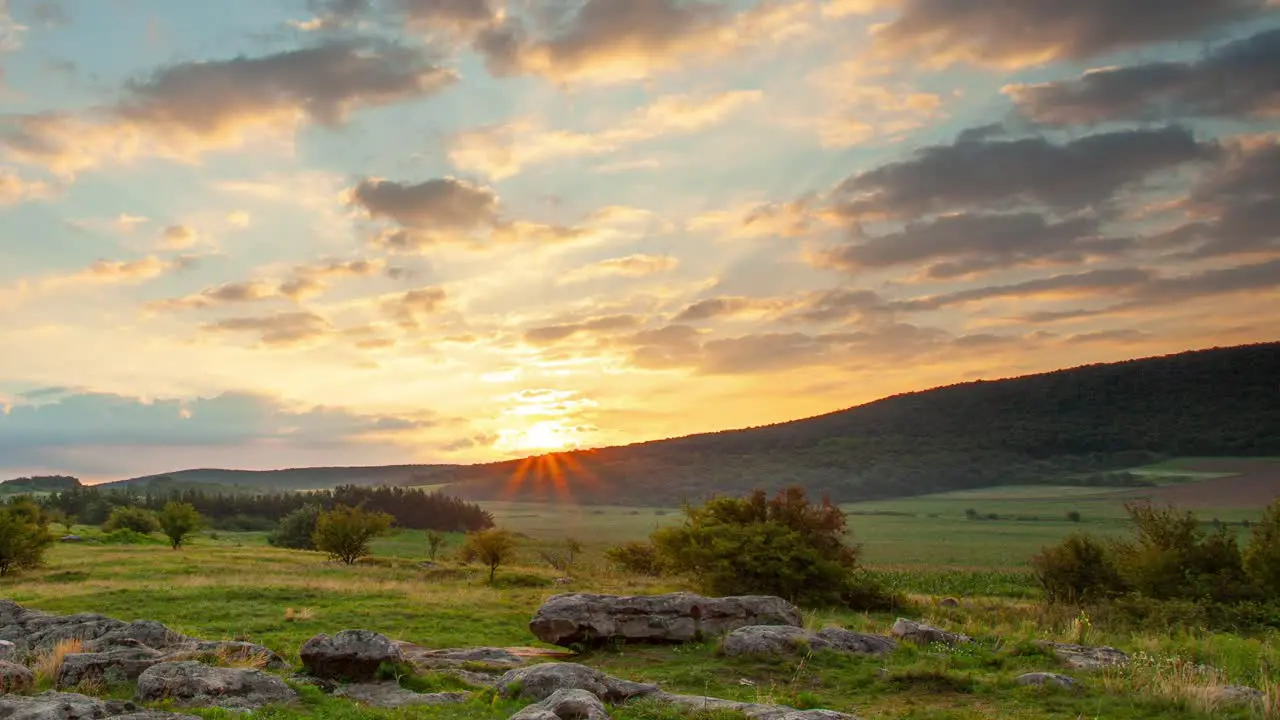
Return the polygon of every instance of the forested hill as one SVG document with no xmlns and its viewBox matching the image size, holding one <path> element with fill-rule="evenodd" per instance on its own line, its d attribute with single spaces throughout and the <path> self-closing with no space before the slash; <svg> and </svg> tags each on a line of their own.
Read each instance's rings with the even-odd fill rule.
<svg viewBox="0 0 1280 720">
<path fill-rule="evenodd" d="M 1280 342 L 1089 366 L 1005 380 L 972 382 L 896 396 L 822 416 L 775 425 L 565 454 L 542 459 L 467 466 L 427 466 L 391 468 L 381 480 L 370 467 L 349 470 L 374 482 L 450 483 L 444 492 L 470 499 L 549 499 L 571 494 L 578 502 L 652 505 L 796 483 L 840 501 L 910 495 L 1005 484 L 1084 480 L 1093 474 L 1177 456 L 1280 456 Z M 265 481 L 274 473 L 257 473 Z"/>
</svg>

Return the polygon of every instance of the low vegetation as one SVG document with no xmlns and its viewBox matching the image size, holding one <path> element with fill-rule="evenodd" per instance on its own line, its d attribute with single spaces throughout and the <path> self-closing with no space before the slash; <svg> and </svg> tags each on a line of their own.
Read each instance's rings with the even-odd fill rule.
<svg viewBox="0 0 1280 720">
<path fill-rule="evenodd" d="M 333 509 L 319 514 L 316 520 L 313 540 L 315 547 L 342 563 L 349 565 L 368 555 L 370 543 L 374 538 L 386 533 L 390 529 L 393 519 L 389 514 L 375 511 L 368 511 L 363 508 L 340 505 Z"/>
</svg>

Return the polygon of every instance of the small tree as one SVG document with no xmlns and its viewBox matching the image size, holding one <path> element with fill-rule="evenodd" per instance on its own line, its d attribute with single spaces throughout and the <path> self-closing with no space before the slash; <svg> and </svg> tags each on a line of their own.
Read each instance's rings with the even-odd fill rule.
<svg viewBox="0 0 1280 720">
<path fill-rule="evenodd" d="M 1280 595 L 1280 500 L 1276 500 L 1265 510 L 1262 517 L 1253 528 L 1251 538 L 1244 552 L 1243 560 L 1245 568 L 1251 582 L 1269 597 Z"/>
<path fill-rule="evenodd" d="M 1072 534 L 1056 545 L 1043 548 L 1030 560 L 1034 575 L 1044 590 L 1048 602 L 1080 603 L 1104 598 L 1121 590 L 1122 581 L 1105 546 L 1091 536 L 1083 534 Z"/>
<path fill-rule="evenodd" d="M 121 506 L 115 508 L 106 522 L 103 526 L 103 530 L 109 532 L 120 530 L 129 530 L 146 535 L 161 530 L 160 524 L 154 513 L 144 508 L 133 506 Z"/>
<path fill-rule="evenodd" d="M 38 567 L 43 561 L 44 553 L 55 540 L 48 529 L 48 520 L 39 506 L 27 499 L 18 499 L 0 508 L 0 576 L 6 576 L 13 571 Z"/>
<path fill-rule="evenodd" d="M 308 550 L 316 549 L 314 538 L 317 523 L 322 511 L 321 507 L 316 504 L 308 504 L 285 515 L 280 521 L 276 529 L 267 536 L 268 543 L 273 546 L 293 549 Z"/>
<path fill-rule="evenodd" d="M 179 549 L 185 540 L 192 534 L 204 526 L 205 520 L 192 504 L 175 501 L 168 501 L 158 516 L 158 521 L 161 529 L 170 541 L 173 549 Z"/>
<path fill-rule="evenodd" d="M 644 541 L 632 541 L 607 549 L 604 556 L 618 569 L 627 573 L 656 577 L 662 574 L 661 561 L 652 543 Z"/>
<path fill-rule="evenodd" d="M 1082 516 L 1080 512 L 1076 510 L 1073 510 L 1066 513 L 1066 516 L 1069 522 L 1077 523 L 1081 522 Z"/>
<path fill-rule="evenodd" d="M 446 536 L 443 532 L 436 530 L 429 530 L 426 537 L 427 541 L 430 561 L 435 561 L 440 549 L 444 544 L 446 540 Z"/>
<path fill-rule="evenodd" d="M 492 583 L 498 567 L 510 560 L 513 556 L 518 544 L 514 535 L 508 530 L 496 528 L 470 533 L 462 552 L 463 559 L 467 561 L 478 560 L 489 567 L 489 582 Z"/>
<path fill-rule="evenodd" d="M 316 548 L 327 553 L 332 557 L 348 565 L 354 564 L 359 558 L 369 554 L 369 544 L 372 539 L 383 534 L 390 528 L 393 518 L 387 513 L 366 511 L 362 507 L 338 506 L 319 515 L 313 537 Z"/>
</svg>

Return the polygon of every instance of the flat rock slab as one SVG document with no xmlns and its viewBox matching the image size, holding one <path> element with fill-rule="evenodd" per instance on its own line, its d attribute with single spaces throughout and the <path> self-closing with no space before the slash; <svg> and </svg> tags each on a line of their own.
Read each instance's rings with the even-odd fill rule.
<svg viewBox="0 0 1280 720">
<path fill-rule="evenodd" d="M 518 654 L 515 649 L 491 647 L 482 647 L 439 649 L 428 649 L 411 643 L 396 641 L 406 661 L 423 668 L 447 668 L 465 665 L 480 666 L 502 671 L 527 664 L 532 659 L 530 654 Z"/>
<path fill-rule="evenodd" d="M 540 701 L 547 699 L 560 690 L 584 690 L 606 702 L 617 703 L 633 698 L 657 694 L 659 690 L 656 685 L 631 682 L 610 676 L 596 669 L 575 663 L 546 663 L 508 671 L 494 685 L 503 696 Z"/>
<path fill-rule="evenodd" d="M 399 664 L 407 661 L 400 645 L 381 634 L 369 630 L 348 629 L 333 635 L 319 634 L 306 641 L 300 649 L 300 657 L 307 672 L 317 677 L 360 682 L 374 680 L 382 663 Z"/>
<path fill-rule="evenodd" d="M 558 690 L 544 700 L 526 707 L 511 717 L 510 720 L 609 720 L 609 716 L 601 700 L 595 695 L 585 690 L 567 689 Z"/>
<path fill-rule="evenodd" d="M 753 720 L 858 720 L 855 716 L 827 709 L 817 709 L 801 710 L 787 706 L 780 705 L 747 703 L 703 696 L 669 694 L 663 693 L 656 697 L 661 701 L 685 706 L 691 709 L 729 710 L 740 712 Z"/>
<path fill-rule="evenodd" d="M 880 636 L 858 633 L 839 628 L 826 628 L 816 634 L 795 626 L 746 626 L 732 631 L 725 639 L 720 649 L 728 656 L 761 655 L 774 656 L 806 652 L 810 650 L 828 650 L 850 654 L 879 655 L 891 652 L 898 646 L 892 639 Z"/>
<path fill-rule="evenodd" d="M 1257 703 L 1263 701 L 1266 696 L 1262 691 L 1248 686 L 1232 685 L 1227 685 L 1216 688 L 1216 694 L 1220 701 L 1228 705 L 1241 705 Z"/>
<path fill-rule="evenodd" d="M 926 645 L 938 643 L 952 647 L 972 642 L 971 638 L 965 635 L 946 631 L 928 624 L 903 618 L 898 618 L 892 627 L 891 634 L 900 640 L 921 645 Z"/>
<path fill-rule="evenodd" d="M 1062 674 L 1046 672 L 1031 672 L 1019 676 L 1014 679 L 1015 684 L 1025 686 L 1053 686 L 1071 689 L 1077 689 L 1081 686 L 1075 679 Z"/>
<path fill-rule="evenodd" d="M 591 645 L 620 641 L 630 643 L 680 643 L 716 636 L 748 625 L 802 625 L 800 610 L 781 598 L 770 596 L 742 596 L 709 598 L 689 593 L 676 593 L 642 596 L 625 596 L 579 593 L 563 593 L 551 597 L 538 609 L 530 623 L 530 630 L 539 640 L 566 647 L 581 643 Z"/>
<path fill-rule="evenodd" d="M 27 691 L 35 686 L 35 676 L 33 672 L 24 666 L 8 661 L 0 660 L 0 693 L 14 693 Z"/>
<path fill-rule="evenodd" d="M 1127 665 L 1129 661 L 1127 654 L 1115 648 L 1105 646 L 1093 647 L 1046 641 L 1037 641 L 1036 645 L 1049 649 L 1053 654 L 1070 667 L 1086 670 L 1097 670 L 1102 668 Z"/>
<path fill-rule="evenodd" d="M 145 702 L 155 702 L 170 699 L 180 706 L 215 707 L 238 709 L 255 709 L 264 705 L 289 703 L 297 700 L 297 693 L 279 678 L 255 669 L 214 667 L 193 661 L 163 663 L 152 666 L 139 676 L 137 684 L 137 698 Z"/>
<path fill-rule="evenodd" d="M 0 718 L 7 720 L 100 720 L 104 718 L 126 717 L 139 711 L 138 706 L 130 702 L 106 701 L 80 694 L 49 691 L 34 696 L 0 695 Z"/>
<path fill-rule="evenodd" d="M 454 692 L 432 693 L 418 693 L 400 686 L 392 682 L 354 684 L 340 688 L 334 692 L 335 696 L 342 697 L 365 705 L 391 709 L 412 706 L 455 704 L 467 701 L 469 697 L 468 693 Z"/>
</svg>

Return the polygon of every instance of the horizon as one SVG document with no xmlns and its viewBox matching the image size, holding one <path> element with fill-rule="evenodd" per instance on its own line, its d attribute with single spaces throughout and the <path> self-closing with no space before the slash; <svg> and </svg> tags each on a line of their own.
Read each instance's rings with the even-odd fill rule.
<svg viewBox="0 0 1280 720">
<path fill-rule="evenodd" d="M 583 6 L 406 0 L 227 0 L 220 16 L 158 0 L 106 5 L 72 0 L 0 0 L 0 324 L 0 477 L 62 473 L 100 482 L 197 468 L 269 469 L 484 463 L 794 421 L 939 386 L 1280 339 L 1280 4 L 1263 0 L 1166 0 L 1158 27 L 1104 2 L 947 3 L 942 0 L 590 0 Z"/>
</svg>

